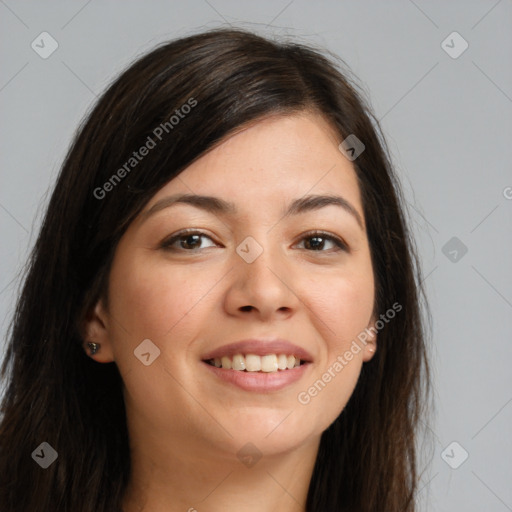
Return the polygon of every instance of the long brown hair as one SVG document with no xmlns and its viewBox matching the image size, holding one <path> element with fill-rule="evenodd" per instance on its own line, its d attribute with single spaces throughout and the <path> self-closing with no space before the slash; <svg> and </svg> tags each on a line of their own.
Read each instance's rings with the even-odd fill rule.
<svg viewBox="0 0 512 512">
<path fill-rule="evenodd" d="M 298 43 L 273 41 L 240 29 L 217 29 L 165 43 L 137 60 L 110 85 L 79 128 L 63 164 L 31 257 L 12 323 L 2 373 L 7 385 L 1 408 L 0 439 L 0 502 L 5 512 L 40 511 L 107 512 L 118 511 L 130 472 L 129 444 L 120 374 L 115 363 L 98 364 L 84 354 L 80 325 L 84 313 L 104 294 L 113 253 L 123 232 L 156 191 L 222 139 L 245 124 L 275 114 L 291 114 L 306 110 L 321 112 L 343 139 L 354 133 L 366 148 L 353 163 L 358 177 L 376 281 L 375 312 L 377 317 L 398 302 L 404 309 L 378 333 L 379 348 L 372 360 L 364 365 L 356 388 L 344 411 L 323 434 L 306 503 L 307 512 L 393 512 L 414 510 L 418 476 L 415 443 L 418 423 L 427 402 L 429 372 L 422 305 L 426 305 L 418 259 L 407 225 L 401 189 L 394 172 L 380 127 L 351 73 L 321 51 Z M 58 459 L 45 470 L 31 456 L 44 441 L 57 451 Z M 160 125 L 162 137 L 143 159 L 126 167 L 135 150 L 144 145 Z M 176 110 L 188 103 L 190 113 L 178 117 Z"/>
</svg>

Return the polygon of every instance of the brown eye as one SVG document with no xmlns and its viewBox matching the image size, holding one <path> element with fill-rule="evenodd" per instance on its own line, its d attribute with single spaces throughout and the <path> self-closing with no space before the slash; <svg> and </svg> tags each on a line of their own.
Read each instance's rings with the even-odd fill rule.
<svg viewBox="0 0 512 512">
<path fill-rule="evenodd" d="M 336 252 L 340 250 L 348 251 L 348 249 L 345 243 L 339 238 L 329 234 L 322 232 L 315 232 L 307 234 L 300 240 L 305 242 L 304 245 L 307 250 L 319 252 Z M 331 244 L 331 251 L 329 248 L 325 249 L 327 243 L 327 245 Z M 332 246 L 334 246 L 334 251 L 332 250 Z"/>
<path fill-rule="evenodd" d="M 172 251 L 173 250 L 181 250 L 190 252 L 194 252 L 205 247 L 201 247 L 201 243 L 202 239 L 206 239 L 212 241 L 210 237 L 203 233 L 198 231 L 183 231 L 165 240 L 161 244 L 161 248 Z M 207 246 L 208 247 L 216 246 L 214 242 L 213 245 Z"/>
</svg>

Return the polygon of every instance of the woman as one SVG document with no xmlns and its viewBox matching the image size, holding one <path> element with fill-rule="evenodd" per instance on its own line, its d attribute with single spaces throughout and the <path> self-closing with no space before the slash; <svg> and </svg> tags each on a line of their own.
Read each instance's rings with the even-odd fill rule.
<svg viewBox="0 0 512 512">
<path fill-rule="evenodd" d="M 218 29 L 164 44 L 136 61 L 108 88 L 79 130 L 64 163 L 35 246 L 13 323 L 3 370 L 7 385 L 0 428 L 0 501 L 5 511 L 267 511 L 413 511 L 417 485 L 416 432 L 428 388 L 428 368 L 420 306 L 420 271 L 404 217 L 400 190 L 377 130 L 378 123 L 350 81 L 320 52 L 297 44 L 277 43 L 242 30 Z"/>
</svg>

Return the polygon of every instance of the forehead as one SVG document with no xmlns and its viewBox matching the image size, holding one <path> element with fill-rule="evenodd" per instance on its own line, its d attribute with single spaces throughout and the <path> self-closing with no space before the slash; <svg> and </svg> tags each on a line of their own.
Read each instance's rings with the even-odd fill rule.
<svg viewBox="0 0 512 512">
<path fill-rule="evenodd" d="M 253 123 L 224 140 L 192 164 L 162 188 L 154 197 L 149 205 L 170 194 L 180 193 L 212 195 L 237 203 L 242 209 L 244 205 L 254 208 L 268 202 L 280 204 L 286 201 L 308 194 L 335 193 L 342 195 L 353 203 L 361 211 L 359 190 L 356 173 L 352 164 L 339 150 L 340 137 L 326 120 L 318 114 L 303 113 L 292 115 L 270 117 Z"/>
</svg>

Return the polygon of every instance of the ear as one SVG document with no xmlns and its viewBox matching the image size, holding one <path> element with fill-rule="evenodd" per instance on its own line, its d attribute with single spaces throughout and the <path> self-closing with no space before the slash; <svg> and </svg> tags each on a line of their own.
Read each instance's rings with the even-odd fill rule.
<svg viewBox="0 0 512 512">
<path fill-rule="evenodd" d="M 363 351 L 363 362 L 367 362 L 371 360 L 375 354 L 377 347 L 377 330 L 375 326 L 376 319 L 373 314 L 372 317 L 365 332 L 367 335 Z"/>
<path fill-rule="evenodd" d="M 109 318 L 101 298 L 87 315 L 83 324 L 83 346 L 88 356 L 100 363 L 114 362 L 114 355 L 109 333 Z M 88 344 L 90 342 L 94 342 L 99 346 L 96 353 L 92 354 Z"/>
</svg>

